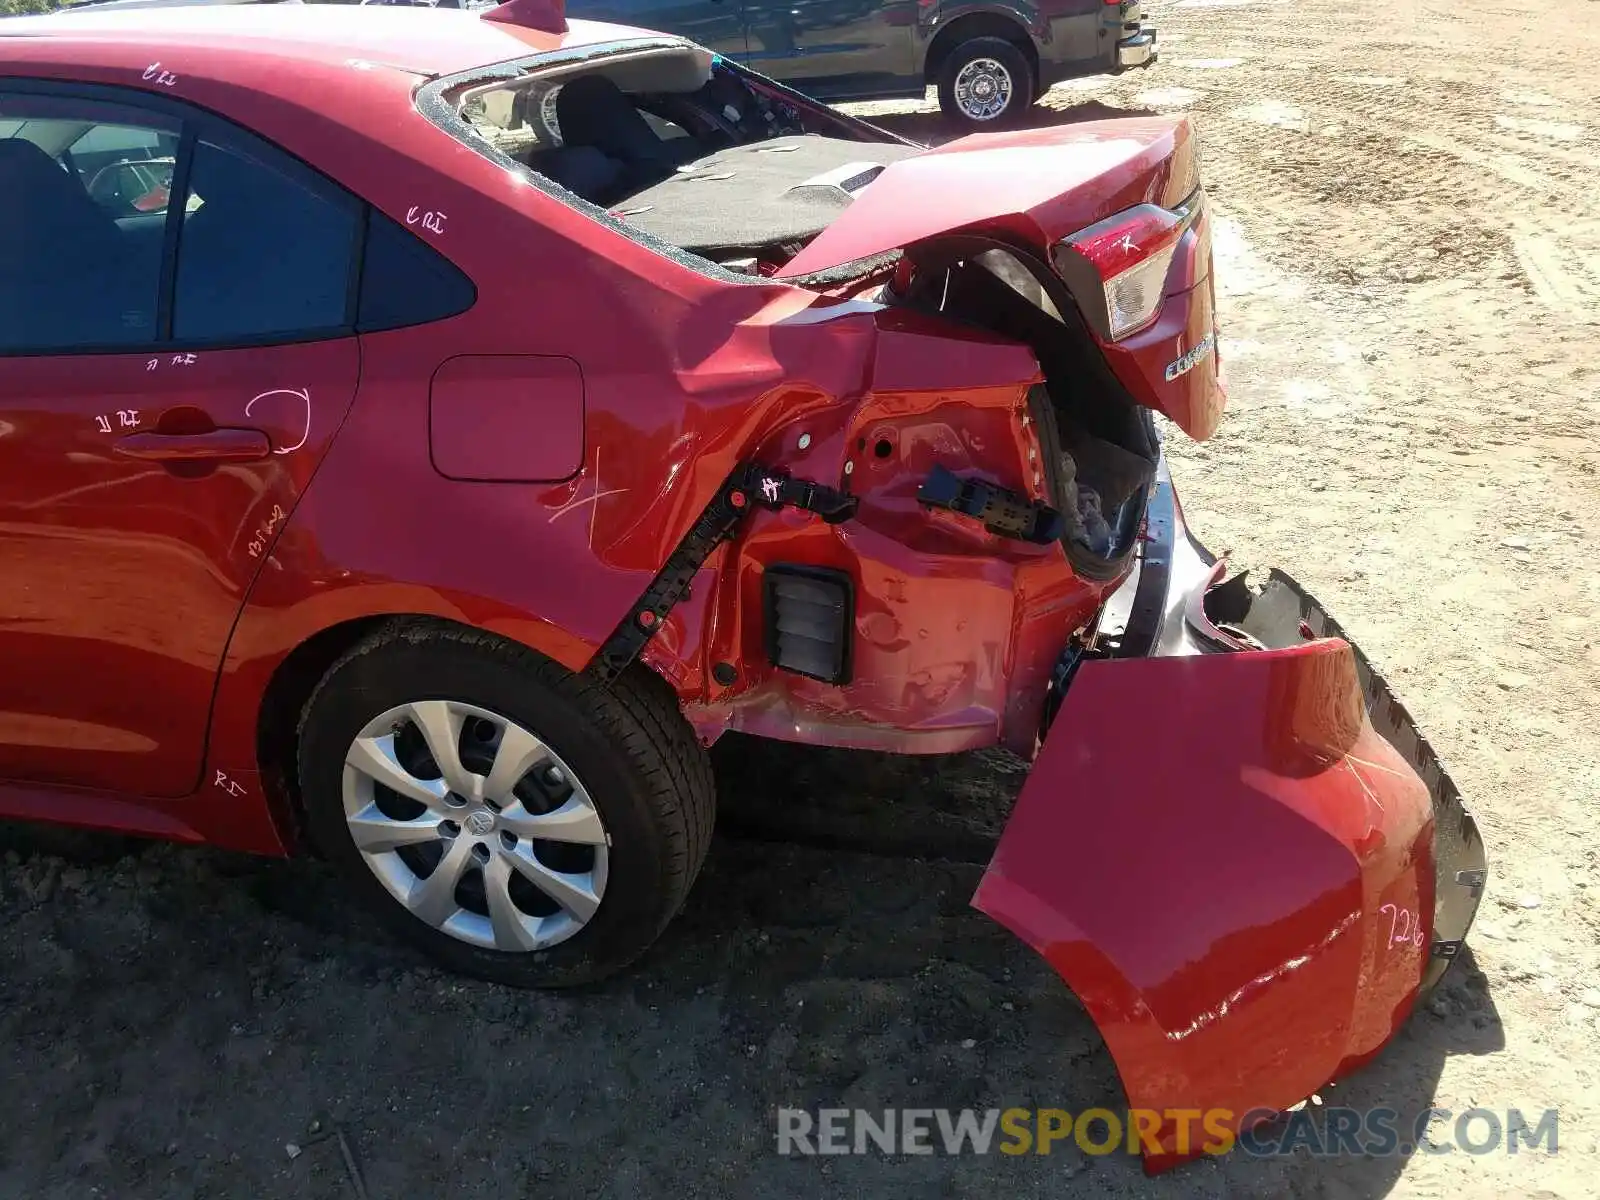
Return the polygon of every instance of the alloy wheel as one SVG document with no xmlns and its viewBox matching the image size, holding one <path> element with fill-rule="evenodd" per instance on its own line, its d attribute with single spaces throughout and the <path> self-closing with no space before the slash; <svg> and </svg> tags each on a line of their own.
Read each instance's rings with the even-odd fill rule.
<svg viewBox="0 0 1600 1200">
<path fill-rule="evenodd" d="M 954 97 L 958 108 L 964 116 L 973 121 L 990 121 L 1001 115 L 1011 103 L 1013 83 L 1010 73 L 1004 65 L 994 58 L 979 57 L 964 65 L 956 75 L 953 86 Z"/>
</svg>

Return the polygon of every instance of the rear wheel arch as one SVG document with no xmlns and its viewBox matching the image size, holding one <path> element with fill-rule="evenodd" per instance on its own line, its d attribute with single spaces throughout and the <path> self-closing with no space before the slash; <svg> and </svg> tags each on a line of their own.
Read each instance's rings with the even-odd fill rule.
<svg viewBox="0 0 1600 1200">
<path fill-rule="evenodd" d="M 256 756 L 264 790 L 285 845 L 301 851 L 308 845 L 304 836 L 304 817 L 297 777 L 299 719 L 316 688 L 332 666 L 359 643 L 392 623 L 419 618 L 396 614 L 364 616 L 331 625 L 306 638 L 280 662 L 270 678 L 257 713 L 256 732 Z"/>
<path fill-rule="evenodd" d="M 998 12 L 978 12 L 961 16 L 938 31 L 930 43 L 924 63 L 924 79 L 926 84 L 937 84 L 942 69 L 950 54 L 961 44 L 975 38 L 996 37 L 1011 43 L 1021 52 L 1029 64 L 1034 92 L 1038 90 L 1040 64 L 1037 49 L 1026 28 L 1017 17 Z"/>
<path fill-rule="evenodd" d="M 707 855 L 716 806 L 710 762 L 666 681 L 639 665 L 608 686 L 514 639 L 472 625 L 422 616 L 383 622 L 358 638 L 324 671 L 298 715 L 297 752 L 307 838 L 346 878 L 353 892 L 397 934 L 454 970 L 513 986 L 556 987 L 592 982 L 620 969 L 645 952 L 681 907 Z M 545 838 L 526 824 L 551 815 L 530 795 L 506 793 L 526 764 L 496 785 L 491 780 L 421 801 L 402 789 L 423 811 L 412 815 L 383 809 L 379 835 L 403 828 L 403 839 L 392 844 L 351 839 L 348 742 L 352 728 L 376 739 L 373 727 L 425 700 L 536 740 L 558 785 L 569 780 L 593 821 L 603 821 L 603 847 L 586 868 L 547 862 L 533 874 L 558 886 L 545 897 L 573 896 L 581 875 L 593 891 L 587 911 L 557 900 L 579 923 L 543 945 L 500 924 L 513 909 L 504 878 L 507 858 L 526 859 Z M 448 860 L 405 865 L 419 877 L 394 883 L 392 865 L 375 866 L 372 855 L 394 857 L 421 844 L 418 833 L 449 849 L 448 887 L 477 856 L 485 889 L 499 864 L 501 907 L 490 897 L 440 892 L 419 906 L 416 894 Z M 450 819 L 470 809 L 474 818 L 492 815 L 486 828 Z M 454 916 L 432 911 L 446 893 L 453 899 Z M 460 921 L 494 924 L 493 936 L 461 926 Z M 555 841 L 602 845 L 586 833 Z M 468 760 L 464 727 L 456 770 Z M 495 820 L 523 823 L 497 833 Z"/>
<path fill-rule="evenodd" d="M 257 712 L 255 756 L 273 819 L 286 846 L 299 853 L 311 849 L 305 826 L 305 813 L 298 783 L 300 724 L 305 710 L 322 681 L 335 666 L 363 644 L 407 629 L 432 630 L 445 634 L 474 635 L 530 655 L 559 671 L 566 669 L 548 649 L 499 632 L 423 612 L 372 613 L 331 624 L 306 637 L 276 666 L 265 689 Z M 652 692 L 676 711 L 678 702 L 670 682 L 640 660 L 628 672 L 636 687 Z"/>
</svg>

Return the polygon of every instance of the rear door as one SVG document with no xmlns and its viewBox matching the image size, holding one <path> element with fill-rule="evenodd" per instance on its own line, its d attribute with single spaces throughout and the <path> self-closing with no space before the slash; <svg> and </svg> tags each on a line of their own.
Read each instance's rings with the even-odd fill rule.
<svg viewBox="0 0 1600 1200">
<path fill-rule="evenodd" d="M 0 636 L 0 780 L 64 785 L 159 797 L 183 796 L 198 783 L 212 692 L 229 634 L 245 593 L 353 400 L 359 374 L 353 276 L 365 215 L 361 204 L 277 149 L 205 114 L 113 89 L 70 89 L 12 81 L 0 88 L 0 195 L 15 216 L 0 234 Z"/>
</svg>

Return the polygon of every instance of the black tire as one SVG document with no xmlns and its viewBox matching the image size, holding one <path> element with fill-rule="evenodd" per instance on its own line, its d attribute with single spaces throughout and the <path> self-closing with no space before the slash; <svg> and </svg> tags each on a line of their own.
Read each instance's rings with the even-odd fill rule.
<svg viewBox="0 0 1600 1200">
<path fill-rule="evenodd" d="M 623 677 L 608 690 L 519 645 L 476 630 L 421 622 L 393 625 L 359 644 L 330 668 L 306 704 L 300 723 L 299 777 L 309 830 L 316 847 L 336 865 L 358 897 L 390 928 L 450 970 L 517 987 L 566 987 L 595 982 L 629 965 L 647 950 L 681 908 L 707 854 L 715 815 L 715 795 L 709 760 L 663 684 L 653 678 Z M 540 950 L 520 952 L 476 946 L 439 930 L 408 911 L 380 882 L 356 847 L 345 820 L 341 789 L 347 750 L 365 725 L 393 707 L 426 699 L 448 699 L 492 711 L 536 734 L 582 781 L 610 836 L 608 880 L 598 910 L 571 938 Z"/>
<path fill-rule="evenodd" d="M 969 131 L 1000 128 L 1012 124 L 1034 104 L 1035 83 L 1033 72 L 1026 56 L 1016 45 L 1002 38 L 989 36 L 970 39 L 954 47 L 941 65 L 938 78 L 938 91 L 940 107 L 945 116 L 959 123 Z M 1010 81 L 1010 99 L 1002 110 L 989 119 L 978 119 L 963 110 L 956 93 L 956 82 L 968 65 L 985 60 L 999 65 Z"/>
</svg>

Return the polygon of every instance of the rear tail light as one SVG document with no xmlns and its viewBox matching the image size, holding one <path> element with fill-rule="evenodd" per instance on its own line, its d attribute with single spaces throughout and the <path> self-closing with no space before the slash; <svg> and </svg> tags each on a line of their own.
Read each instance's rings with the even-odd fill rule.
<svg viewBox="0 0 1600 1200">
<path fill-rule="evenodd" d="M 1107 340 L 1117 341 L 1150 326 L 1158 315 L 1172 263 L 1182 239 L 1200 211 L 1202 198 L 1199 191 L 1174 212 L 1152 204 L 1138 205 L 1075 233 L 1057 245 L 1053 256 L 1057 270 L 1084 304 L 1098 290 L 1104 309 L 1087 314 Z"/>
</svg>

